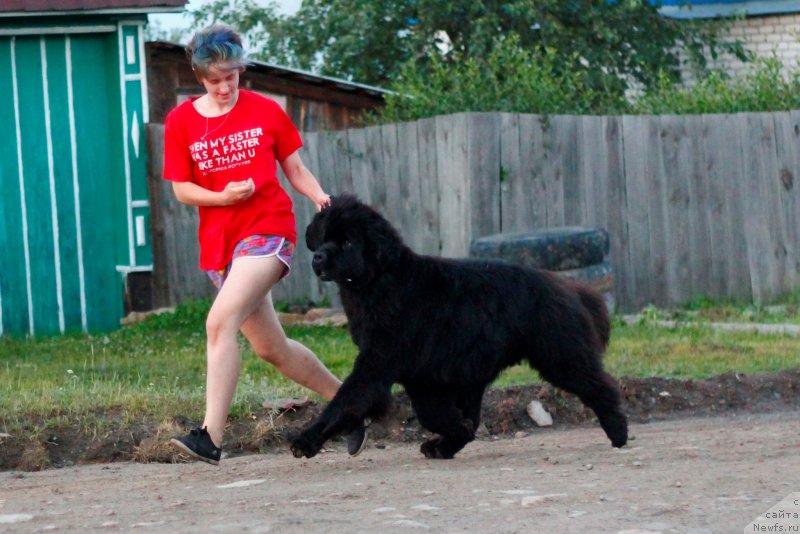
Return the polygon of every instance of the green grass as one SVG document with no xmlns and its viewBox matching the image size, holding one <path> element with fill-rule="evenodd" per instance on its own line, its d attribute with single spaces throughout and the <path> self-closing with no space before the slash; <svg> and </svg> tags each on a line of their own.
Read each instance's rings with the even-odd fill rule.
<svg viewBox="0 0 800 534">
<path fill-rule="evenodd" d="M 166 313 L 106 335 L 71 335 L 33 339 L 0 337 L 0 432 L 16 428 L 47 427 L 49 422 L 81 421 L 84 426 L 103 426 L 111 413 L 117 423 L 132 424 L 145 419 L 168 420 L 179 414 L 200 420 L 204 404 L 205 365 L 205 339 L 203 324 L 209 303 L 199 302 L 179 307 L 175 313 Z M 693 324 L 672 329 L 658 328 L 653 320 L 670 314 L 651 308 L 642 324 L 626 325 L 615 319 L 611 345 L 606 355 L 606 366 L 616 376 L 702 378 L 730 371 L 752 374 L 800 367 L 800 338 L 749 333 L 726 333 L 713 331 L 696 309 L 681 312 Z M 231 416 L 245 417 L 259 409 L 264 400 L 289 396 L 315 396 L 283 377 L 271 366 L 256 357 L 242 339 L 242 370 Z M 329 327 L 287 327 L 288 335 L 310 347 L 333 373 L 341 378 L 348 374 L 357 351 L 345 329 Z M 494 385 L 498 387 L 529 383 L 540 380 L 526 365 L 507 370 Z M 704 315 L 738 321 L 751 314 L 746 307 L 705 304 Z M 794 305 L 781 308 L 783 322 L 800 322 Z"/>
</svg>

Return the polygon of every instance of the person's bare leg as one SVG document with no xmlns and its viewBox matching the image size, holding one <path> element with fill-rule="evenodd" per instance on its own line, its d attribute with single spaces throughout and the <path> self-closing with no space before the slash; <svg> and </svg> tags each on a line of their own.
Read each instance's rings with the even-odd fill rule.
<svg viewBox="0 0 800 534">
<path fill-rule="evenodd" d="M 325 367 L 312 351 L 297 341 L 287 338 L 272 304 L 271 295 L 268 294 L 263 302 L 245 322 L 241 330 L 250 342 L 256 354 L 261 358 L 271 363 L 283 374 L 294 381 L 316 392 L 327 400 L 332 400 L 342 383 Z M 367 432 L 366 428 L 370 421 L 366 419 L 359 428 L 346 436 L 348 453 L 352 456 L 356 456 L 364 450 L 367 440 Z"/>
<path fill-rule="evenodd" d="M 278 281 L 285 266 L 276 257 L 255 259 L 245 258 L 235 260 L 228 276 L 217 296 L 210 310 L 206 321 L 207 343 L 206 412 L 203 424 L 215 445 L 221 446 L 225 426 L 238 379 L 240 368 L 240 357 L 237 340 L 237 333 L 248 317 L 261 306 L 273 285 Z"/>
<path fill-rule="evenodd" d="M 271 296 L 268 295 L 244 323 L 241 329 L 258 356 L 272 364 L 284 375 L 299 384 L 316 392 L 328 401 L 333 398 L 341 383 L 322 363 L 312 351 L 297 341 L 287 338 L 272 304 Z"/>
</svg>

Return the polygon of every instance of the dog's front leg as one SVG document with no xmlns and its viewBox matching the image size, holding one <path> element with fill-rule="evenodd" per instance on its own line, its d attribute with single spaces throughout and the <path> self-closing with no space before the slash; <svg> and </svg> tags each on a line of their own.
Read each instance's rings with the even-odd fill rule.
<svg viewBox="0 0 800 534">
<path fill-rule="evenodd" d="M 391 382 L 387 383 L 357 365 L 352 373 L 344 382 L 324 411 L 298 436 L 291 443 L 291 449 L 295 457 L 311 458 L 317 454 L 327 440 L 337 435 L 350 433 L 359 427 L 367 417 L 375 419 L 383 415 L 388 409 L 391 402 Z"/>
</svg>

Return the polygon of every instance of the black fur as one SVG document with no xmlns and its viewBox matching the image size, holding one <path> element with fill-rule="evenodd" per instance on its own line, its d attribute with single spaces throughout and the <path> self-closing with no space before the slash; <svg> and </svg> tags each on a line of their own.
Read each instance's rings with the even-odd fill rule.
<svg viewBox="0 0 800 534">
<path fill-rule="evenodd" d="M 527 269 L 499 261 L 447 259 L 417 255 L 404 244 L 396 231 L 380 214 L 351 195 L 335 197 L 330 205 L 315 216 L 306 231 L 307 246 L 314 252 L 312 267 L 321 280 L 337 282 L 353 339 L 359 350 L 353 370 L 322 414 L 291 442 L 294 456 L 313 457 L 332 436 L 352 432 L 366 417 L 379 418 L 390 407 L 392 385 L 397 382 L 405 388 L 423 428 L 440 435 L 423 443 L 420 450 L 427 458 L 451 458 L 473 439 L 479 423 L 483 391 L 504 369 L 525 360 L 552 384 L 577 395 L 596 415 L 614 447 L 623 447 L 627 440 L 627 420 L 620 407 L 620 395 L 615 379 L 603 370 L 602 355 L 610 335 L 609 318 L 601 295 L 586 286 L 564 280 L 549 272 Z"/>
</svg>

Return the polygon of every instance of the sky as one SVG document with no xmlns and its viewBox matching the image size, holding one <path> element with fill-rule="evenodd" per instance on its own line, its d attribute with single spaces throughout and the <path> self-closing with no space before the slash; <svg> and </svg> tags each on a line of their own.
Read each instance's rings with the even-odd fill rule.
<svg viewBox="0 0 800 534">
<path fill-rule="evenodd" d="M 188 26 L 188 21 L 182 13 L 176 14 L 149 14 L 149 20 L 156 23 L 164 30 L 168 30 L 172 28 L 184 28 Z M 274 0 L 274 3 L 278 5 L 278 10 L 280 13 L 291 14 L 298 10 L 302 0 Z M 211 0 L 191 0 L 186 4 L 186 9 L 196 9 L 204 4 L 209 3 Z M 256 3 L 265 5 L 269 3 L 269 0 L 256 0 Z"/>
</svg>

